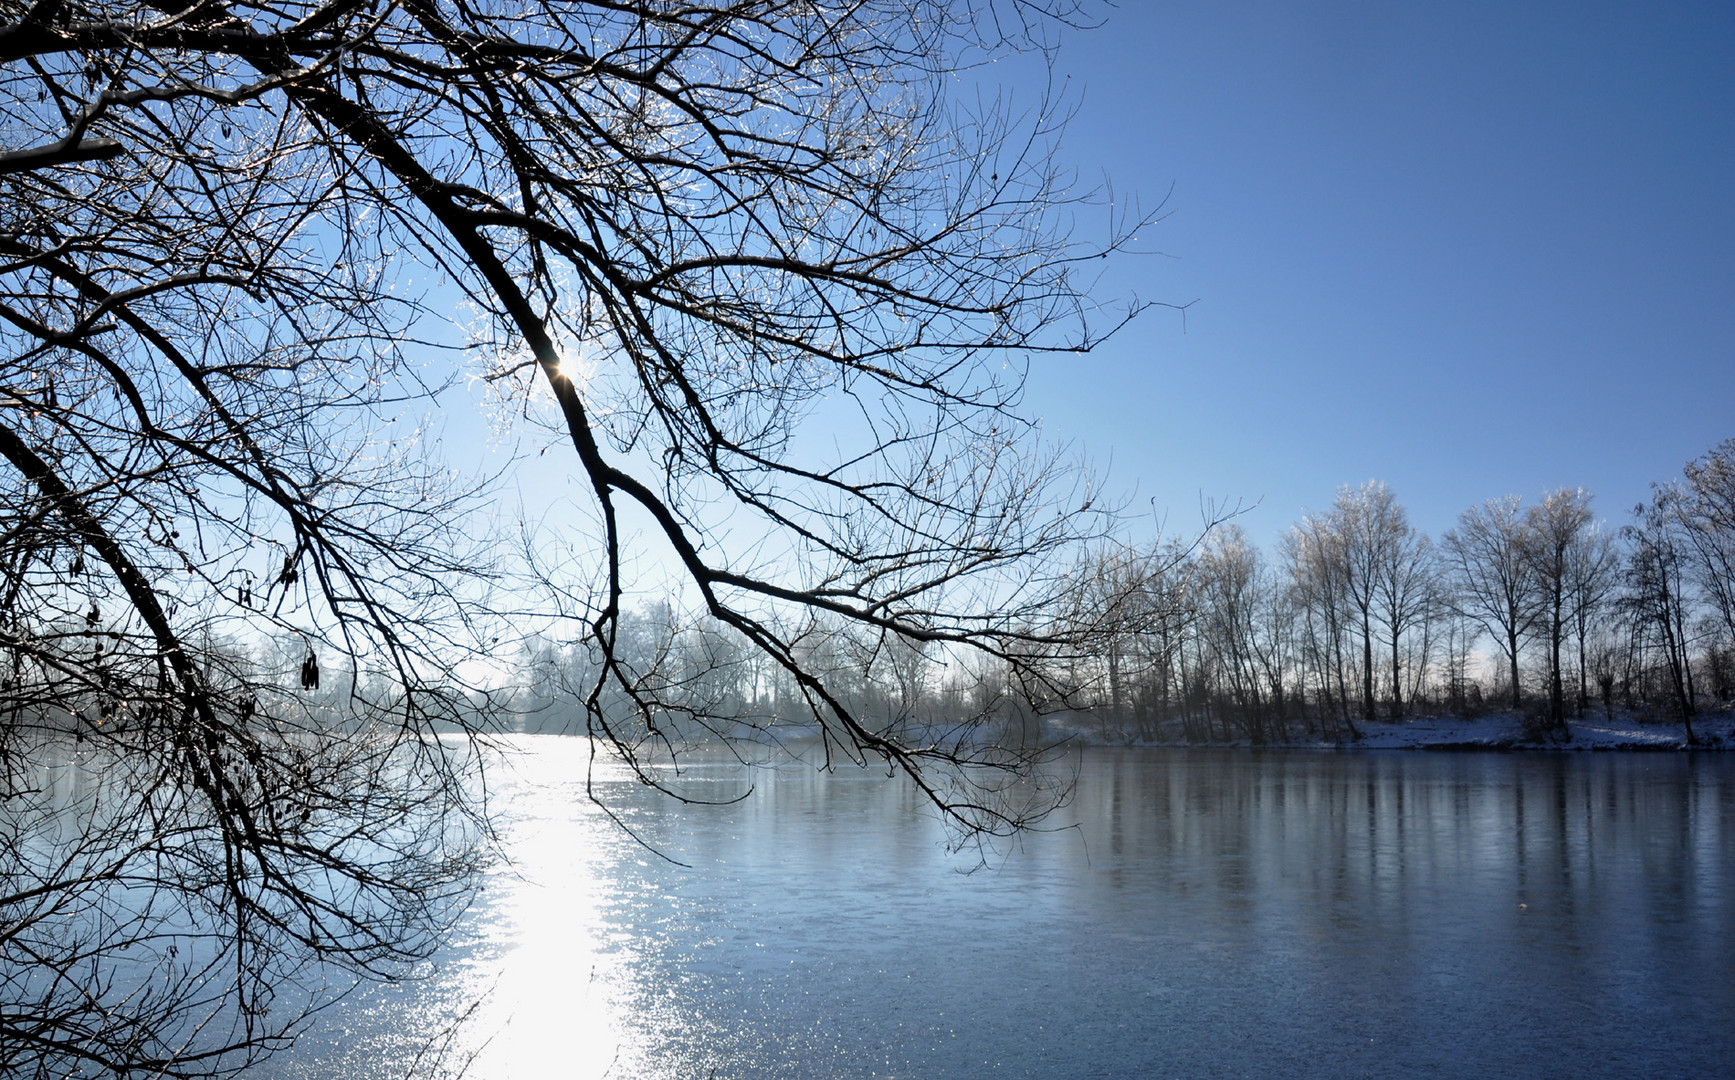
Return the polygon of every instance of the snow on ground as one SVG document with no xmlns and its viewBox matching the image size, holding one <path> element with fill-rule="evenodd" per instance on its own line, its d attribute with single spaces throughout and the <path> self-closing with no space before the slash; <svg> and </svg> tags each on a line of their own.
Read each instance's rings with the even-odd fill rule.
<svg viewBox="0 0 1735 1080">
<path fill-rule="evenodd" d="M 1686 747 L 1685 730 L 1680 722 L 1644 721 L 1629 713 L 1608 714 L 1594 711 L 1567 723 L 1567 738 L 1535 738 L 1526 732 L 1523 717 L 1512 713 L 1496 713 L 1474 718 L 1429 717 L 1396 724 L 1362 725 L 1362 746 L 1378 748 L 1435 748 L 1468 747 L 1558 749 L 1673 749 Z M 1728 712 L 1702 716 L 1694 726 L 1694 735 L 1706 746 L 1729 746 L 1732 725 Z"/>
<path fill-rule="evenodd" d="M 1567 738 L 1534 737 L 1526 732 L 1524 717 L 1517 713 L 1498 712 L 1472 717 L 1439 716 L 1414 718 L 1397 723 L 1358 724 L 1361 740 L 1338 740 L 1303 734 L 1285 741 L 1265 744 L 1269 747 L 1304 748 L 1568 750 L 1646 750 L 1689 749 L 1681 722 L 1644 717 L 1622 709 L 1609 714 L 1599 709 L 1568 720 Z M 1735 749 L 1735 710 L 1724 708 L 1694 717 L 1693 728 L 1701 749 Z M 1176 739 L 1147 743 L 1104 738 L 1093 717 L 1078 714 L 1051 722 L 1053 734 L 1086 744 L 1177 745 Z M 1239 740 L 1188 745 L 1249 746 L 1249 740 Z"/>
</svg>

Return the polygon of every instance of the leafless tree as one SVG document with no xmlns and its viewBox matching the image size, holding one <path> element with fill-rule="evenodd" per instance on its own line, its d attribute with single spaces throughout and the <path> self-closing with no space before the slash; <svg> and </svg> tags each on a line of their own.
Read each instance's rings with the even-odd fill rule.
<svg viewBox="0 0 1735 1080">
<path fill-rule="evenodd" d="M 586 729 L 637 768 L 673 747 L 665 720 L 694 701 L 691 681 L 640 665 L 623 601 L 633 563 L 627 511 L 646 519 L 717 627 L 770 661 L 834 753 L 893 761 L 962 829 L 1015 829 L 1044 805 L 1004 802 L 1005 785 L 958 781 L 1027 765 L 1029 752 L 969 741 L 908 743 L 861 717 L 819 658 L 812 634 L 832 625 L 905 640 L 925 656 L 972 649 L 1039 705 L 1067 699 L 1066 662 L 1083 641 L 1055 622 L 1079 540 L 1106 527 L 1102 503 L 1017 413 L 1025 357 L 1087 349 L 1134 312 L 1099 313 L 1076 271 L 1137 233 L 1136 218 L 1091 248 L 1072 242 L 1067 179 L 1050 161 L 1061 111 L 953 104 L 950 79 L 1010 49 L 1045 49 L 1070 4 L 769 0 L 690 4 L 541 0 L 515 5 L 338 0 L 249 4 L 0 0 L 0 262 L 3 641 L 6 792 L 0 899 L 0 1052 L 17 1071 L 193 1074 L 231 1069 L 294 1031 L 299 1010 L 265 1008 L 310 960 L 376 973 L 423 954 L 458 906 L 486 824 L 463 779 L 474 758 L 439 730 L 477 731 L 490 704 L 464 674 L 527 625 L 587 650 Z M 486 493 L 428 464 L 412 419 L 462 369 L 446 348 L 461 335 L 428 321 L 468 305 L 462 343 L 503 411 L 558 432 L 590 497 L 597 535 L 556 560 L 505 562 L 471 510 Z M 39 787 L 68 737 L 78 768 L 105 768 L 104 815 L 71 816 Z M 261 651 L 286 636 L 306 649 L 281 671 Z M 797 434 L 819 412 L 836 451 Z"/>
<path fill-rule="evenodd" d="M 1238 525 L 1230 524 L 1216 531 L 1204 544 L 1197 561 L 1197 592 L 1201 643 L 1211 651 L 1241 733 L 1256 745 L 1267 741 L 1264 692 L 1258 653 L 1263 610 L 1269 590 L 1261 555 Z"/>
<path fill-rule="evenodd" d="M 1188 727 L 1185 657 L 1186 644 L 1196 625 L 1199 605 L 1198 590 L 1197 543 L 1171 538 L 1154 543 L 1142 554 L 1136 609 L 1140 616 L 1131 626 L 1130 648 L 1141 683 L 1138 706 L 1140 734 L 1152 739 L 1180 713 L 1183 728 Z"/>
<path fill-rule="evenodd" d="M 1566 573 L 1567 600 L 1577 649 L 1578 685 L 1577 709 L 1582 713 L 1589 704 L 1587 672 L 1590 665 L 1587 642 L 1603 623 L 1620 583 L 1621 557 L 1616 535 L 1597 523 L 1592 523 L 1569 552 Z"/>
<path fill-rule="evenodd" d="M 1590 542 L 1593 519 L 1590 508 L 1590 495 L 1582 489 L 1547 492 L 1540 503 L 1530 507 L 1525 517 L 1524 543 L 1538 604 L 1535 623 L 1547 647 L 1550 727 L 1563 732 L 1566 726 L 1561 651 L 1573 618 L 1575 571 L 1580 571 L 1590 554 L 1583 549 Z"/>
<path fill-rule="evenodd" d="M 1251 648 L 1262 674 L 1269 711 L 1265 727 L 1273 739 L 1286 740 L 1291 736 L 1291 723 L 1298 718 L 1312 728 L 1305 715 L 1307 704 L 1301 665 L 1303 635 L 1301 614 L 1296 602 L 1296 592 L 1279 571 L 1266 567 L 1261 559 L 1259 599 Z"/>
<path fill-rule="evenodd" d="M 1521 643 L 1535 625 L 1538 610 L 1532 600 L 1535 586 L 1532 564 L 1527 556 L 1526 523 L 1518 495 L 1488 501 L 1461 514 L 1457 526 L 1445 534 L 1441 543 L 1449 562 L 1457 604 L 1466 617 L 1475 620 L 1497 643 L 1507 659 L 1511 684 L 1511 706 L 1516 709 L 1523 706 L 1519 664 Z"/>
<path fill-rule="evenodd" d="M 1689 744 L 1696 741 L 1691 723 L 1696 707 L 1689 624 L 1690 601 L 1685 590 L 1686 571 L 1676 489 L 1666 485 L 1655 488 L 1651 500 L 1634 508 L 1634 522 L 1623 530 L 1630 546 L 1626 601 L 1640 648 L 1634 651 L 1654 651 L 1660 655 L 1672 695 Z"/>
<path fill-rule="evenodd" d="M 1388 621 L 1394 715 L 1402 716 L 1400 637 L 1420 612 L 1424 542 L 1414 530 L 1386 484 L 1372 480 L 1358 488 L 1341 487 L 1330 512 L 1310 518 L 1303 532 L 1314 535 L 1314 542 L 1306 545 L 1313 562 L 1307 569 L 1318 584 L 1338 583 L 1361 647 L 1360 677 L 1363 720 L 1372 724 L 1376 718 L 1375 663 L 1376 622 L 1384 615 Z"/>
<path fill-rule="evenodd" d="M 1352 738 L 1360 738 L 1350 714 L 1345 652 L 1350 628 L 1351 606 L 1347 590 L 1344 541 L 1330 515 L 1308 515 L 1283 536 L 1282 545 L 1291 583 L 1304 619 L 1305 630 L 1327 715 L 1335 714 L 1342 721 Z"/>
<path fill-rule="evenodd" d="M 1085 675 L 1081 681 L 1095 681 L 1104 688 L 1094 709 L 1104 738 L 1122 730 L 1128 718 L 1132 684 L 1138 674 L 1133 670 L 1135 646 L 1147 618 L 1143 580 L 1150 569 L 1142 555 L 1122 544 L 1107 544 L 1082 555 L 1077 596 L 1080 607 L 1078 618 L 1095 624 L 1101 629 L 1100 655 L 1085 658 L 1086 667 L 1103 669 L 1100 676 Z"/>
<path fill-rule="evenodd" d="M 1310 616 L 1321 621 L 1341 697 L 1347 699 L 1342 655 L 1346 636 L 1351 633 L 1360 641 L 1360 694 L 1363 719 L 1371 724 L 1377 717 L 1375 642 L 1389 655 L 1389 686 L 1394 720 L 1404 714 L 1403 640 L 1425 615 L 1431 594 L 1432 564 L 1428 539 L 1412 527 L 1387 484 L 1373 480 L 1358 488 L 1340 487 L 1330 512 L 1309 516 L 1285 538 L 1284 544 L 1295 593 Z"/>
<path fill-rule="evenodd" d="M 1363 720 L 1371 725 L 1376 719 L 1374 644 L 1374 621 L 1382 570 L 1388 561 L 1394 534 L 1391 511 L 1394 506 L 1389 490 L 1379 481 L 1371 481 L 1360 488 L 1340 487 L 1328 519 L 1338 539 L 1345 594 L 1354 610 L 1357 634 L 1362 646 L 1361 666 Z"/>
<path fill-rule="evenodd" d="M 258 124 L 244 147 L 224 147 L 211 103 L 183 86 L 186 109 L 150 104 L 153 72 L 129 53 L 81 41 L 109 11 L 9 8 L 0 37 L 12 150 L 0 162 L 0 460 L 0 657 L 0 1058 L 18 1075 L 194 1075 L 234 1068 L 292 1035 L 322 979 L 390 974 L 427 953 L 463 906 L 487 827 L 464 782 L 475 758 L 434 732 L 475 725 L 475 701 L 448 677 L 465 641 L 485 630 L 457 578 L 483 581 L 467 519 L 475 494 L 416 453 L 416 430 L 398 426 L 395 449 L 377 437 L 404 401 L 430 394 L 392 345 L 416 313 L 366 266 L 334 269 L 321 252 L 331 178 L 295 125 Z M 346 258 L 366 260 L 373 241 L 358 233 Z"/>
<path fill-rule="evenodd" d="M 1380 538 L 1377 548 L 1381 557 L 1372 563 L 1373 589 L 1389 652 L 1393 720 L 1404 716 L 1402 657 L 1404 640 L 1411 632 L 1424 625 L 1437 600 L 1433 550 L 1429 538 L 1410 524 L 1407 515 L 1384 484 L 1370 491 L 1376 529 Z M 1428 649 L 1422 648 L 1417 670 L 1426 669 Z"/>
<path fill-rule="evenodd" d="M 1092 693 L 1080 701 L 1091 705 L 1105 737 L 1139 732 L 1150 736 L 1175 702 L 1177 673 L 1182 640 L 1198 615 L 1199 553 L 1219 527 L 1212 522 L 1199 539 L 1185 542 L 1178 539 L 1158 540 L 1136 547 L 1119 541 L 1095 545 L 1083 555 L 1075 575 L 1079 586 L 1072 591 L 1074 607 L 1065 614 L 1068 622 L 1095 629 L 1093 643 L 1085 650 L 1073 682 Z"/>
<path fill-rule="evenodd" d="M 1694 578 L 1719 619 L 1726 640 L 1735 645 L 1735 439 L 1729 439 L 1686 465 L 1683 483 L 1674 502 L 1682 527 Z"/>
<path fill-rule="evenodd" d="M 1450 709 L 1461 713 L 1481 701 L 1480 685 L 1471 675 L 1473 646 L 1483 633 L 1479 624 L 1468 618 L 1459 610 L 1449 589 L 1443 587 L 1438 597 L 1439 608 L 1437 614 L 1444 624 L 1444 637 L 1446 689 L 1446 701 Z"/>
</svg>

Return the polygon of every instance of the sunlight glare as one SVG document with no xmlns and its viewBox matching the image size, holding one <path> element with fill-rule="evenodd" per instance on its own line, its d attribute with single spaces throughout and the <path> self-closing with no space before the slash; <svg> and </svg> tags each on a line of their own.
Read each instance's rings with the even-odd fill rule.
<svg viewBox="0 0 1735 1080">
<path fill-rule="evenodd" d="M 471 1045 L 479 1044 L 467 1075 L 485 1080 L 535 1076 L 599 1078 L 609 1073 L 619 1054 L 619 1039 L 609 993 L 615 976 L 611 959 L 601 947 L 599 908 L 608 900 L 609 883 L 599 872 L 606 853 L 598 839 L 594 816 L 572 811 L 585 803 L 580 782 L 536 768 L 516 794 L 517 823 L 507 842 L 513 865 L 501 868 L 490 880 L 494 911 L 506 943 L 504 949 L 472 975 L 472 991 L 485 995 L 483 1009 L 474 1019 Z M 584 745 L 575 739 L 571 748 L 554 743 L 536 762 L 557 761 L 582 775 L 582 758 L 559 752 Z"/>
<path fill-rule="evenodd" d="M 562 349 L 556 367 L 557 376 L 582 389 L 594 375 L 594 365 L 587 361 L 581 353 Z"/>
</svg>

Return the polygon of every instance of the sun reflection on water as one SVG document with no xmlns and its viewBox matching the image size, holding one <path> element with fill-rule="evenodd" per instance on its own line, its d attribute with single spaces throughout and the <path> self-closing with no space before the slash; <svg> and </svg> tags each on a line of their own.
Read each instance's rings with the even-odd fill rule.
<svg viewBox="0 0 1735 1080">
<path fill-rule="evenodd" d="M 598 825 L 600 815 L 586 800 L 583 781 L 588 748 L 578 740 L 538 745 L 537 752 L 513 760 L 511 781 L 499 797 L 512 799 L 511 825 L 504 841 L 510 861 L 491 874 L 485 897 L 488 940 L 497 944 L 461 978 L 462 995 L 480 1002 L 461 1038 L 469 1061 L 465 1076 L 479 1080 L 540 1076 L 583 1078 L 621 1077 L 619 1029 L 611 1004 L 611 989 L 619 982 L 619 957 L 606 946 L 601 915 L 611 899 L 612 885 L 605 870 L 617 837 Z"/>
</svg>

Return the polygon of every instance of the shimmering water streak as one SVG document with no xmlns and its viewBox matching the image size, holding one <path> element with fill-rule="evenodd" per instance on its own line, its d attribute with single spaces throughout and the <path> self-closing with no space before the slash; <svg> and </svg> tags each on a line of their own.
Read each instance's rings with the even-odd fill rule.
<svg viewBox="0 0 1735 1080">
<path fill-rule="evenodd" d="M 962 875 L 908 786 L 871 772 L 820 776 L 799 768 L 746 772 L 717 758 L 695 761 L 683 778 L 695 794 L 753 794 L 734 807 L 682 808 L 616 775 L 600 785 L 631 827 L 687 869 L 650 855 L 582 801 L 583 743 L 531 737 L 503 794 L 517 866 L 495 878 L 461 940 L 423 983 L 364 995 L 329 1012 L 306 1045 L 271 1071 L 288 1076 L 402 1076 L 425 1037 L 479 998 L 452 1045 L 474 1077 L 1499 1076 L 1725 1076 L 1735 1043 L 1735 755 L 1300 753 L 1087 751 L 1068 830 L 1026 837 L 990 870 Z"/>
</svg>

